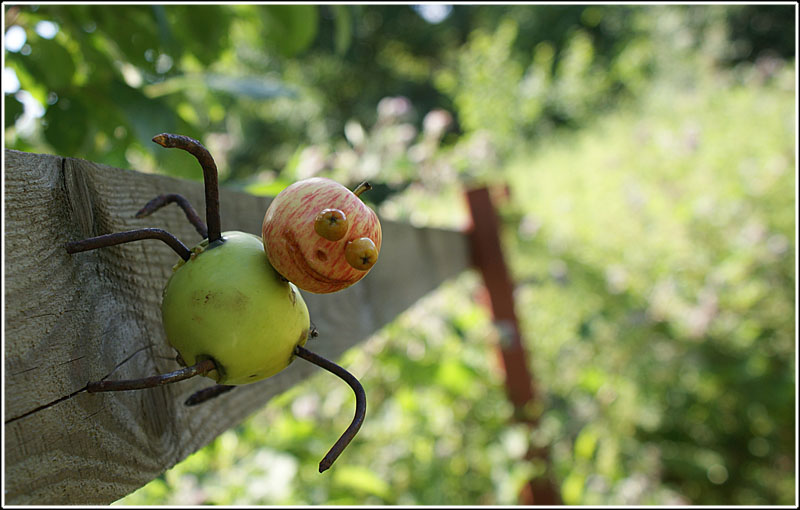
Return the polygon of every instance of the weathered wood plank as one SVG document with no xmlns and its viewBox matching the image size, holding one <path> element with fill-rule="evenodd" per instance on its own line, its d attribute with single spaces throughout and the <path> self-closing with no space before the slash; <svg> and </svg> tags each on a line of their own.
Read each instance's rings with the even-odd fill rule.
<svg viewBox="0 0 800 510">
<path fill-rule="evenodd" d="M 160 321 L 161 291 L 178 257 L 162 242 L 149 240 L 73 255 L 66 254 L 63 243 L 95 235 L 144 227 L 162 227 L 192 246 L 200 239 L 179 208 L 171 205 L 146 218 L 134 219 L 134 213 L 152 197 L 165 192 L 182 192 L 199 211 L 204 211 L 202 183 L 123 170 L 75 159 L 5 150 L 5 335 L 4 339 L 6 504 L 106 504 L 132 492 L 242 420 L 273 397 L 319 369 L 298 360 L 277 376 L 249 385 L 192 409 L 181 404 L 193 392 L 214 383 L 204 377 L 149 390 L 92 394 L 78 391 L 89 382 L 110 374 L 115 379 L 140 377 L 177 369 L 173 350 L 167 345 Z M 332 296 L 303 293 L 320 336 L 308 346 L 331 360 L 375 332 L 425 294 L 469 266 L 467 237 L 461 232 L 421 228 L 382 220 L 384 240 L 379 264 L 361 282 Z M 258 234 L 269 199 L 222 189 L 221 194 L 222 228 Z"/>
</svg>

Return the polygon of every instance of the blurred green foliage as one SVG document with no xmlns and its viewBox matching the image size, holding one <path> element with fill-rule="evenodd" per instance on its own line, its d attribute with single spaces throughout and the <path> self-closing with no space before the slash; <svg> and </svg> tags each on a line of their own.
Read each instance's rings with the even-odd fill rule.
<svg viewBox="0 0 800 510">
<path fill-rule="evenodd" d="M 6 67 L 15 72 L 21 92 L 6 93 L 6 144 L 11 148 L 81 157 L 113 165 L 198 179 L 194 166 L 177 152 L 162 150 L 149 141 L 157 132 L 176 131 L 201 139 L 217 157 L 223 182 L 233 185 L 282 173 L 298 145 L 325 144 L 338 137 L 350 119 L 368 126 L 376 121 L 375 105 L 385 96 L 406 96 L 420 113 L 441 107 L 456 114 L 449 142 L 480 129 L 489 132 L 498 150 L 506 151 L 517 145 L 517 135 L 528 139 L 562 125 L 577 126 L 623 98 L 635 96 L 655 67 L 667 60 L 671 47 L 700 50 L 724 62 L 752 61 L 765 55 L 789 56 L 793 51 L 791 6 L 715 6 L 455 5 L 442 23 L 430 23 L 409 5 L 60 5 L 6 6 L 5 31 L 23 29 L 24 43 L 12 52 L 6 44 Z M 22 92 L 31 94 L 28 116 L 19 124 Z M 707 32 L 719 32 L 717 48 L 703 47 Z M 55 34 L 42 29 L 43 23 L 55 28 Z M 422 119 L 418 116 L 410 119 L 418 128 Z"/>
<path fill-rule="evenodd" d="M 109 164 L 200 179 L 195 162 L 148 142 L 155 133 L 174 130 L 201 139 L 216 156 L 225 185 L 272 196 L 293 180 L 320 174 L 350 184 L 369 179 L 375 186 L 367 198 L 384 218 L 461 229 L 469 222 L 461 194 L 465 185 L 508 185 L 509 195 L 498 194 L 507 257 L 517 284 L 517 306 L 542 399 L 537 430 L 513 424 L 494 351 L 495 333 L 485 310 L 476 304 L 477 275 L 466 272 L 339 360 L 363 381 L 369 400 L 368 418 L 358 436 L 328 474 L 318 475 L 317 462 L 353 415 L 350 390 L 319 373 L 118 504 L 514 504 L 526 479 L 552 476 L 566 504 L 792 504 L 795 491 L 796 224 L 794 11 L 792 6 L 717 5 L 455 5 L 442 22 L 427 22 L 414 7 L 400 5 L 6 6 L 6 35 L 16 26 L 25 30 L 25 45 L 4 53 L 22 91 L 6 94 L 6 147 L 87 158 Z M 552 465 L 524 459 L 530 446 L 549 448 Z M 43 110 L 39 118 L 22 90 Z M 41 22 L 57 23 L 54 35 Z"/>
<path fill-rule="evenodd" d="M 794 67 L 783 67 L 767 86 L 756 86 L 749 78 L 721 73 L 699 77 L 696 89 L 654 85 L 638 107 L 604 118 L 577 136 L 564 136 L 507 164 L 514 200 L 507 207 L 507 220 L 517 231 L 507 239 L 519 287 L 518 302 L 534 355 L 533 366 L 551 392 L 544 421 L 572 433 L 554 440 L 555 466 L 565 484 L 565 503 L 659 503 L 653 472 L 689 502 L 708 504 L 789 504 L 795 491 L 795 255 Z"/>
</svg>

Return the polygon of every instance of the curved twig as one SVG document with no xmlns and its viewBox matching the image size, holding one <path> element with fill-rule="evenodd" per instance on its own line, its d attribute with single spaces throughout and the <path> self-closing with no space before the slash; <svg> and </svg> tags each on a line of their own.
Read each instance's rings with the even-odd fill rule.
<svg viewBox="0 0 800 510">
<path fill-rule="evenodd" d="M 191 406 L 198 405 L 234 389 L 238 386 L 232 385 L 224 385 L 219 384 L 202 389 L 194 393 L 183 402 L 187 406 Z"/>
<path fill-rule="evenodd" d="M 77 241 L 73 241 L 65 243 L 66 252 L 71 254 L 80 252 L 87 251 L 145 239 L 157 239 L 162 241 L 169 245 L 184 261 L 189 260 L 191 252 L 182 242 L 173 235 L 164 230 L 156 228 L 146 228 L 122 232 L 107 234 Z"/>
<path fill-rule="evenodd" d="M 86 390 L 90 393 L 108 391 L 116 391 L 133 390 L 150 388 L 184 380 L 198 375 L 202 375 L 216 369 L 214 361 L 210 359 L 206 359 L 194 365 L 177 370 L 169 373 L 138 379 L 111 381 L 101 380 L 103 381 L 92 382 L 88 384 Z"/>
<path fill-rule="evenodd" d="M 209 151 L 198 141 L 187 136 L 167 133 L 162 133 L 154 137 L 152 141 L 166 148 L 177 148 L 187 151 L 197 159 L 203 170 L 205 190 L 206 212 L 206 220 L 208 228 L 208 239 L 210 244 L 221 238 L 221 230 L 219 206 L 219 196 L 217 167 Z"/>
<path fill-rule="evenodd" d="M 358 380 L 346 370 L 340 366 L 300 346 L 295 346 L 295 354 L 300 357 L 325 369 L 343 379 L 354 391 L 356 398 L 356 408 L 353 420 L 345 431 L 331 448 L 319 464 L 319 472 L 321 473 L 328 469 L 352 440 L 362 425 L 364 420 L 366 409 L 366 397 L 364 389 Z"/>
<path fill-rule="evenodd" d="M 208 237 L 208 229 L 203 221 L 192 206 L 190 202 L 182 195 L 175 193 L 163 194 L 156 197 L 151 200 L 135 214 L 135 218 L 141 218 L 149 215 L 170 203 L 176 203 L 184 212 L 188 221 L 193 225 L 202 238 Z"/>
</svg>

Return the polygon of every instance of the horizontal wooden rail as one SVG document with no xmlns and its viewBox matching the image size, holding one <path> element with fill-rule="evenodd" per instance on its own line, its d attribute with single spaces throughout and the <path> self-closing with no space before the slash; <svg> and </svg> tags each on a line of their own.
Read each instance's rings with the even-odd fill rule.
<svg viewBox="0 0 800 510">
<path fill-rule="evenodd" d="M 251 414 L 275 396 L 316 371 L 309 363 L 294 363 L 280 374 L 192 408 L 182 404 L 190 394 L 214 383 L 202 377 L 148 390 L 89 394 L 82 390 L 86 384 L 112 374 L 113 379 L 141 377 L 176 370 L 175 353 L 166 343 L 160 316 L 161 291 L 178 257 L 168 245 L 152 239 L 68 256 L 63 243 L 101 234 L 154 226 L 168 231 L 191 247 L 201 238 L 177 206 L 168 206 L 147 217 L 135 219 L 136 211 L 158 194 L 177 192 L 186 196 L 199 212 L 204 209 L 203 183 L 122 170 L 77 159 L 4 150 L 5 196 L 5 315 L 4 356 L 5 400 L 5 504 L 106 504 L 134 491 Z M 383 244 L 379 263 L 361 282 L 339 293 L 324 295 L 303 294 L 320 337 L 310 341 L 308 346 L 329 359 L 336 359 L 348 348 L 367 338 L 445 280 L 462 272 L 470 263 L 468 241 L 464 233 L 424 228 L 383 220 Z M 220 194 L 222 229 L 259 233 L 269 199 L 223 189 Z"/>
</svg>

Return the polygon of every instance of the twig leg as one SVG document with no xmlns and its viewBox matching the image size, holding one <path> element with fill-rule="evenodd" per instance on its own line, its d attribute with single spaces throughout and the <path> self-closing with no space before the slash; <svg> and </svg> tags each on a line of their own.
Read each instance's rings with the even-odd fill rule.
<svg viewBox="0 0 800 510">
<path fill-rule="evenodd" d="M 198 141 L 187 136 L 167 133 L 162 133 L 154 137 L 152 141 L 166 148 L 179 148 L 192 154 L 199 162 L 203 170 L 206 206 L 206 218 L 209 244 L 221 239 L 221 230 L 219 204 L 218 174 L 216 165 L 208 150 Z"/>
<path fill-rule="evenodd" d="M 217 385 L 202 389 L 192 394 L 184 403 L 187 406 L 192 406 L 200 404 L 232 390 L 237 387 L 234 385 L 223 385 L 217 384 Z"/>
<path fill-rule="evenodd" d="M 155 239 L 163 241 L 173 249 L 179 256 L 185 260 L 189 260 L 191 253 L 189 249 L 179 240 L 173 235 L 161 229 L 153 228 L 146 228 L 136 230 L 102 235 L 77 241 L 73 241 L 65 243 L 66 252 L 71 254 L 95 249 L 105 247 L 146 239 Z"/>
<path fill-rule="evenodd" d="M 163 194 L 158 196 L 151 200 L 135 214 L 135 218 L 141 218 L 149 215 L 161 208 L 171 203 L 176 203 L 184 212 L 188 221 L 193 225 L 202 238 L 208 237 L 208 228 L 187 199 L 179 194 L 173 193 L 171 194 Z"/>
<path fill-rule="evenodd" d="M 207 359 L 194 365 L 177 370 L 169 373 L 138 379 L 111 381 L 103 380 L 87 384 L 87 392 L 91 393 L 107 391 L 121 391 L 142 389 L 165 385 L 183 380 L 199 375 L 203 375 L 216 369 L 216 367 L 213 360 Z"/>
<path fill-rule="evenodd" d="M 352 422 L 321 461 L 319 465 L 319 473 L 323 472 L 328 469 L 352 440 L 362 425 L 365 416 L 366 408 L 366 397 L 364 389 L 358 380 L 346 370 L 340 366 L 298 345 L 295 349 L 296 355 L 329 371 L 341 378 L 353 389 L 356 397 L 356 408 L 354 417 Z"/>
</svg>

